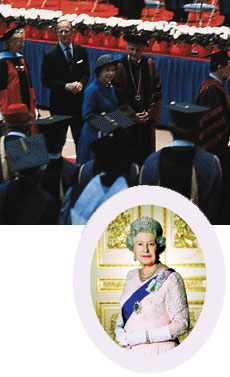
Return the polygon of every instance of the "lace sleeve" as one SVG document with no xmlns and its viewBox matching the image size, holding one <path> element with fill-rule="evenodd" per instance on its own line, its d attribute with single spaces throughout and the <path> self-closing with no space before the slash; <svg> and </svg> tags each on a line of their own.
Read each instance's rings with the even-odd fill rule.
<svg viewBox="0 0 230 377">
<path fill-rule="evenodd" d="M 173 273 L 170 277 L 170 279 L 166 294 L 166 309 L 170 320 L 169 329 L 172 339 L 174 339 L 186 333 L 189 329 L 189 311 L 186 292 L 184 282 L 182 277 L 177 273 Z"/>
</svg>

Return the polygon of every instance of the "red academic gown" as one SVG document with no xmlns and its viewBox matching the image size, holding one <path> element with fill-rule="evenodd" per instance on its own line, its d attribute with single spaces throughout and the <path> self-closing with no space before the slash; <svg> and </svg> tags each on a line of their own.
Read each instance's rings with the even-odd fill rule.
<svg viewBox="0 0 230 377">
<path fill-rule="evenodd" d="M 19 53 L 16 57 L 12 54 L 8 52 L 2 52 L 0 55 L 0 110 L 2 115 L 6 112 L 9 105 L 16 103 L 25 103 L 28 107 L 33 116 L 32 121 L 36 119 L 36 102 L 35 93 L 31 83 L 29 72 L 24 59 Z M 31 134 L 36 133 L 35 128 L 36 127 L 32 127 Z"/>
</svg>

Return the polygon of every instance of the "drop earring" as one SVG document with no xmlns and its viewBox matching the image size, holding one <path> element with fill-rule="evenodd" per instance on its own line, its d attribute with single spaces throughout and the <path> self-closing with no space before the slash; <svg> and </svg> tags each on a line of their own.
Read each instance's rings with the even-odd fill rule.
<svg viewBox="0 0 230 377">
<path fill-rule="evenodd" d="M 136 255 L 134 253 L 134 261 L 137 261 Z"/>
</svg>

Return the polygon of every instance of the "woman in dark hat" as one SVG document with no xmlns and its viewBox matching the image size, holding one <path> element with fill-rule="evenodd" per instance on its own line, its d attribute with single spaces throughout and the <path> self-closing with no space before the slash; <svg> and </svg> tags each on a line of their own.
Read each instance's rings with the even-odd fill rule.
<svg viewBox="0 0 230 377">
<path fill-rule="evenodd" d="M 98 138 L 98 131 L 92 127 L 88 122 L 97 117 L 98 117 L 104 112 L 110 112 L 116 110 L 118 103 L 114 89 L 111 83 L 115 75 L 116 63 L 112 56 L 107 54 L 100 56 L 97 60 L 94 72 L 96 76 L 89 86 L 87 88 L 84 95 L 84 99 L 82 111 L 82 116 L 85 122 L 81 133 L 77 155 L 77 163 L 82 164 L 93 158 L 93 154 L 89 148 L 89 144 Z"/>
<path fill-rule="evenodd" d="M 16 26 L 6 32 L 0 40 L 4 42 L 3 46 L 3 50 L 0 54 L 0 119 L 2 118 L 9 105 L 16 103 L 25 103 L 32 114 L 33 114 L 35 120 L 36 108 L 36 104 L 35 95 L 30 78 L 29 72 L 22 54 L 22 49 L 24 45 L 24 29 L 20 26 Z"/>
</svg>

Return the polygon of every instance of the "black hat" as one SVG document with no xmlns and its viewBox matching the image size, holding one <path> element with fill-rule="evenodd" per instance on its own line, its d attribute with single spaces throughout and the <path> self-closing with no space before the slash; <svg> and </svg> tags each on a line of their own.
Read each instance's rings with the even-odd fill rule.
<svg viewBox="0 0 230 377">
<path fill-rule="evenodd" d="M 128 42 L 138 45 L 149 46 L 148 40 L 143 37 L 144 36 L 132 34 L 128 34 L 124 36 L 124 40 L 126 40 Z"/>
<path fill-rule="evenodd" d="M 97 165 L 99 166 L 99 170 L 102 170 L 110 173 L 115 171 L 118 172 L 125 171 L 130 164 L 133 153 L 133 139 L 134 138 L 130 137 L 129 128 L 136 124 L 133 121 L 121 112 L 119 110 L 112 112 L 108 113 L 104 113 L 99 117 L 89 122 L 103 134 L 97 140 L 90 144 L 90 147 L 96 157 Z"/>
<path fill-rule="evenodd" d="M 171 132 L 180 132 L 181 136 L 185 136 L 194 133 L 199 127 L 199 123 L 198 121 L 201 115 L 202 115 L 212 109 L 208 108 L 210 107 L 201 106 L 187 102 L 177 103 L 174 101 L 168 105 L 164 107 L 170 110 L 170 125 L 154 124 L 155 128 L 163 130 L 167 130 Z"/>
<path fill-rule="evenodd" d="M 119 127 L 112 133 L 108 134 L 104 134 L 96 140 L 90 144 L 90 148 L 93 152 L 95 156 L 95 168 L 98 173 L 104 172 L 108 176 L 113 176 L 113 178 L 129 171 L 130 165 L 132 161 L 133 150 L 128 131 Z"/>
<path fill-rule="evenodd" d="M 124 141 L 125 139 L 125 143 L 128 139 L 128 136 L 127 131 L 119 127 L 111 133 L 105 134 L 104 134 L 95 141 L 90 144 L 90 147 L 94 153 L 98 156 L 98 155 L 102 155 L 103 159 L 107 159 L 110 154 L 114 158 L 117 153 L 120 153 L 118 150 L 125 150 L 126 148 Z"/>
<path fill-rule="evenodd" d="M 185 114 L 190 116 L 198 114 L 201 114 L 211 109 L 208 107 L 198 105 L 186 102 L 178 103 L 174 102 L 176 101 L 171 101 L 169 105 L 165 106 L 164 107 L 169 109 L 171 112 L 175 112 L 177 114 Z"/>
<path fill-rule="evenodd" d="M 131 119 L 119 110 L 114 111 L 109 113 L 103 112 L 100 117 L 95 118 L 91 120 L 89 120 L 89 122 L 92 126 L 100 131 L 104 134 L 108 134 L 114 132 L 117 128 L 121 128 L 125 129 L 136 124 Z"/>
<path fill-rule="evenodd" d="M 7 141 L 6 146 L 7 153 L 10 169 L 12 173 L 40 166 L 49 163 L 49 158 L 44 138 L 42 134 L 38 134 L 30 137 L 25 138 L 21 137 L 16 140 L 11 140 Z"/>
<path fill-rule="evenodd" d="M 73 118 L 73 116 L 61 115 L 53 115 L 45 118 L 41 118 L 39 119 L 35 122 L 34 123 L 43 129 L 44 128 L 50 128 L 58 126 L 65 124 L 65 125 L 70 123 L 70 119 L 71 121 Z"/>
<path fill-rule="evenodd" d="M 226 64 L 230 58 L 228 54 L 228 50 L 222 50 L 205 56 L 206 58 L 210 57 L 211 58 L 210 63 L 213 64 Z"/>
<path fill-rule="evenodd" d="M 102 55 L 97 59 L 96 64 L 94 71 L 94 73 L 96 73 L 97 74 L 100 69 L 105 66 L 112 64 L 116 65 L 118 61 L 119 60 L 115 60 L 111 55 L 107 54 L 103 55 Z"/>
<path fill-rule="evenodd" d="M 23 27 L 21 24 L 16 26 L 15 27 L 8 30 L 0 39 L 0 41 L 6 41 L 10 39 L 11 39 L 11 38 L 14 34 L 16 31 L 17 30 L 23 28 Z"/>
<path fill-rule="evenodd" d="M 38 127 L 39 132 L 40 132 L 44 135 L 47 147 L 49 153 L 58 154 L 56 153 L 61 153 L 63 146 L 63 137 L 62 126 L 68 125 L 72 122 L 73 116 L 63 115 L 53 115 L 48 117 L 39 119 L 35 122 L 34 122 Z M 53 132 L 54 128 L 57 135 L 57 137 L 54 143 L 53 138 Z"/>
</svg>

